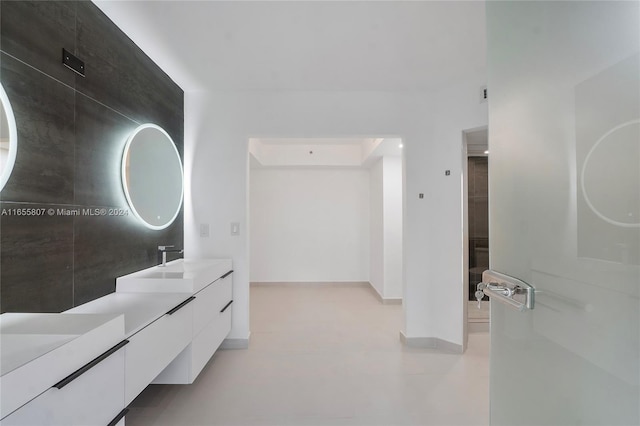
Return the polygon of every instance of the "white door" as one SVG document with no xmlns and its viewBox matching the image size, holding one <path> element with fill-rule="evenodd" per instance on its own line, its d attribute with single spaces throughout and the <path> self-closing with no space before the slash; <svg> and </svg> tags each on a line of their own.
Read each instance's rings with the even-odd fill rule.
<svg viewBox="0 0 640 426">
<path fill-rule="evenodd" d="M 491 362 L 490 385 L 491 423 L 495 425 L 530 425 L 640 424 L 640 299 L 640 3 L 636 1 L 505 2 L 487 1 L 487 19 L 490 175 L 490 216 L 491 268 L 529 283 L 536 289 L 534 309 L 520 312 L 492 297 L 491 305 Z"/>
</svg>

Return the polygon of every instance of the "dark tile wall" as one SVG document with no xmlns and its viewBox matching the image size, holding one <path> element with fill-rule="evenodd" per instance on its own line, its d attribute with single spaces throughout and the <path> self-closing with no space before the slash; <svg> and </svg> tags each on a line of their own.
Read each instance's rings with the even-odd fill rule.
<svg viewBox="0 0 640 426">
<path fill-rule="evenodd" d="M 167 229 L 156 231 L 145 228 L 131 216 L 105 216 L 84 214 L 96 208 L 128 210 L 120 181 L 120 163 L 126 136 L 141 123 L 152 122 L 166 129 L 183 154 L 183 91 L 129 39 L 90 1 L 0 1 L 0 78 L 10 100 L 16 118 L 19 144 L 15 167 L 0 197 L 0 312 L 58 312 L 115 291 L 115 277 L 155 265 L 157 245 L 168 244 L 183 247 L 183 214 Z M 62 48 L 66 48 L 85 61 L 86 77 L 79 76 L 61 64 Z M 38 215 L 18 214 L 29 211 Z"/>
<path fill-rule="evenodd" d="M 469 245 L 469 300 L 475 300 L 476 284 L 482 281 L 482 272 L 489 268 L 488 197 L 488 157 L 468 157 L 468 203 Z"/>
</svg>

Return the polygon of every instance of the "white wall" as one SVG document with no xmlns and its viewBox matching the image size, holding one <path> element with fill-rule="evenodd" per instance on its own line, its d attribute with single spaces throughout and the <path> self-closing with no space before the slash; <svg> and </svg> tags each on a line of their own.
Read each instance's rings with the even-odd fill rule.
<svg viewBox="0 0 640 426">
<path fill-rule="evenodd" d="M 402 298 L 402 268 L 403 258 L 402 254 L 403 216 L 402 158 L 387 156 L 382 158 L 384 173 L 383 189 L 384 199 L 384 281 L 383 298 Z"/>
<path fill-rule="evenodd" d="M 251 264 L 250 280 L 261 282 L 315 282 L 368 281 L 369 273 L 369 170 L 362 169 L 256 168 L 250 171 L 251 232 L 250 239 Z"/>
<path fill-rule="evenodd" d="M 462 130 L 487 125 L 487 104 L 478 102 L 482 77 L 478 76 L 456 86 L 445 88 L 431 95 L 433 111 L 429 116 L 431 127 L 420 144 L 405 144 L 405 181 L 404 260 L 404 279 L 403 298 L 406 314 L 405 333 L 407 337 L 436 337 L 459 345 L 463 345 L 463 281 L 464 277 L 462 218 Z M 424 193 L 425 199 L 418 199 L 418 193 Z M 450 170 L 450 176 L 445 175 L 445 170 Z"/>
<path fill-rule="evenodd" d="M 247 338 L 249 334 L 249 243 L 246 232 L 248 205 L 248 138 L 253 137 L 302 137 L 394 135 L 403 138 L 405 155 L 404 264 L 404 286 L 405 334 L 410 337 L 437 337 L 462 345 L 462 282 L 461 167 L 461 130 L 487 124 L 486 105 L 478 103 L 478 88 L 484 84 L 484 75 L 471 75 L 468 82 L 436 94 L 419 92 L 190 92 L 185 94 L 185 161 L 187 192 L 185 207 L 185 244 L 188 257 L 232 257 L 234 262 L 234 302 L 232 338 Z M 234 221 L 241 222 L 241 236 L 230 237 L 229 224 Z M 200 238 L 198 231 L 201 223 L 211 224 L 210 238 Z M 452 176 L 444 177 L 444 167 L 452 169 Z M 418 192 L 426 193 L 425 199 L 418 199 Z"/>
<path fill-rule="evenodd" d="M 369 282 L 382 297 L 384 293 L 384 216 L 383 212 L 384 208 L 383 187 L 383 158 L 381 158 L 370 168 L 370 259 Z"/>
<path fill-rule="evenodd" d="M 402 269 L 403 261 L 402 252 L 403 192 L 402 158 L 394 156 L 383 156 L 371 168 L 370 192 L 371 218 L 371 245 L 370 282 L 379 294 L 386 299 L 397 299 L 402 297 Z"/>
</svg>

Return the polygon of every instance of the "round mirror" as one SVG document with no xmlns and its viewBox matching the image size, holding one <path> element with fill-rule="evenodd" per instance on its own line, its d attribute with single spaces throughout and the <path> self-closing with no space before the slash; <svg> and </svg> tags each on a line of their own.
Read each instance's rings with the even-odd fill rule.
<svg viewBox="0 0 640 426">
<path fill-rule="evenodd" d="M 4 187 L 9 178 L 15 162 L 17 150 L 17 132 L 15 120 L 10 102 L 4 89 L 0 84 L 0 191 Z"/>
<path fill-rule="evenodd" d="M 124 151 L 122 165 L 122 179 L 124 191 L 131 210 L 149 229 L 159 230 L 168 227 L 175 219 L 179 213 L 183 198 L 183 172 L 182 165 L 178 151 L 170 136 L 161 128 L 153 124 L 144 124 L 135 129 L 128 139 Z"/>
</svg>

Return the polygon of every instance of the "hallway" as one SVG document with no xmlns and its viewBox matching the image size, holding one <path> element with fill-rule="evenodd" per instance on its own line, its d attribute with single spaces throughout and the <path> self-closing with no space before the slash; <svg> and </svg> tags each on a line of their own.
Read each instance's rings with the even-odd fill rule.
<svg viewBox="0 0 640 426">
<path fill-rule="evenodd" d="M 381 305 L 368 287 L 346 286 L 297 286 L 276 284 L 251 287 L 251 337 L 249 350 L 219 350 L 194 384 L 189 386 L 151 385 L 133 402 L 127 418 L 127 426 L 159 425 L 488 425 L 488 377 L 489 335 L 485 333 L 470 334 L 468 351 L 463 355 L 445 354 L 430 350 L 404 347 L 399 340 L 403 312 L 400 305 Z"/>
</svg>

